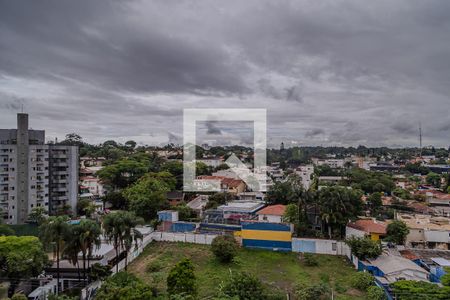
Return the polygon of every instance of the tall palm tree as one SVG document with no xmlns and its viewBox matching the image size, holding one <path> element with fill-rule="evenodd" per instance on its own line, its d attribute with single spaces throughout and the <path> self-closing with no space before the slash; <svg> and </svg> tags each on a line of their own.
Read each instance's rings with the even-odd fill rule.
<svg viewBox="0 0 450 300">
<path fill-rule="evenodd" d="M 80 239 L 78 238 L 80 235 L 80 229 L 78 225 L 72 225 L 70 229 L 72 238 L 69 240 L 65 246 L 64 253 L 63 253 L 68 259 L 68 261 L 77 267 L 78 276 L 78 280 L 81 281 L 81 277 L 79 261 L 78 257 L 81 250 Z"/>
<path fill-rule="evenodd" d="M 97 250 L 101 244 L 101 229 L 98 223 L 92 220 L 86 219 L 82 220 L 78 226 L 79 228 L 79 236 L 78 236 L 80 247 L 80 251 L 82 252 L 83 262 L 83 272 L 85 281 L 87 280 L 86 271 L 86 258 L 87 260 L 87 268 L 89 269 L 90 262 L 90 258 L 95 247 Z"/>
<path fill-rule="evenodd" d="M 124 216 L 123 214 L 124 226 L 123 243 L 126 254 L 125 261 L 125 270 L 127 270 L 128 260 L 127 261 L 129 251 L 131 250 L 133 243 L 137 250 L 139 240 L 143 241 L 143 236 L 141 232 L 136 229 L 136 226 L 143 223 L 143 218 L 137 218 L 134 213 L 129 212 L 125 212 Z"/>
<path fill-rule="evenodd" d="M 70 227 L 67 216 L 56 216 L 50 217 L 40 226 L 40 232 L 41 238 L 44 244 L 53 244 L 53 251 L 56 258 L 57 268 L 57 293 L 59 293 L 60 287 L 60 266 L 59 266 L 61 255 L 65 248 L 65 244 L 70 238 Z"/>
<path fill-rule="evenodd" d="M 108 241 L 112 243 L 115 249 L 117 261 L 116 264 L 116 272 L 118 272 L 119 254 L 119 250 L 125 250 L 126 255 L 125 260 L 125 267 L 127 267 L 127 258 L 128 254 L 131 249 L 133 244 L 137 247 L 138 245 L 138 240 L 142 240 L 142 235 L 135 227 L 142 223 L 142 219 L 136 217 L 135 213 L 124 211 L 119 211 L 117 212 L 111 213 L 105 216 L 103 220 L 103 227 L 105 236 Z"/>
<path fill-rule="evenodd" d="M 116 256 L 116 272 L 118 272 L 119 256 L 119 249 L 121 249 L 123 245 L 124 226 L 125 226 L 123 218 L 123 212 L 119 211 L 113 213 L 107 214 L 103 219 L 103 228 L 106 239 L 111 243 L 112 243 L 115 250 Z"/>
</svg>

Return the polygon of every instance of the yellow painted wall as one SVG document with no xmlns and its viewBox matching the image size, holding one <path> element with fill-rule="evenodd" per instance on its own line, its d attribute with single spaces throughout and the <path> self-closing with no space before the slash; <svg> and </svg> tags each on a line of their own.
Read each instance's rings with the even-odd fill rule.
<svg viewBox="0 0 450 300">
<path fill-rule="evenodd" d="M 375 233 L 372 233 L 370 237 L 371 237 L 371 240 L 378 241 L 380 239 L 380 235 Z"/>
<path fill-rule="evenodd" d="M 241 237 L 244 239 L 266 240 L 279 241 L 290 241 L 292 240 L 292 236 L 291 232 L 285 231 L 279 231 L 259 230 L 242 230 L 241 233 Z"/>
</svg>

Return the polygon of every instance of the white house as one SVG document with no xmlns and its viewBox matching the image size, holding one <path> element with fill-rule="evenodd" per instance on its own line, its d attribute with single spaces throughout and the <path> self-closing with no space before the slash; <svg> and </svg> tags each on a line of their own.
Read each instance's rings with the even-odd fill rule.
<svg viewBox="0 0 450 300">
<path fill-rule="evenodd" d="M 258 220 L 261 221 L 265 221 L 273 223 L 282 223 L 283 221 L 283 217 L 286 209 L 286 205 L 270 205 L 260 210 L 256 213 L 258 216 Z"/>
</svg>

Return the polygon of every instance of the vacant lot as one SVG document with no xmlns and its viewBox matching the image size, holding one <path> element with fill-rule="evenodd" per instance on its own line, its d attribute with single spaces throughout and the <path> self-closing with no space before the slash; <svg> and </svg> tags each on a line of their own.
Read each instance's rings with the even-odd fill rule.
<svg viewBox="0 0 450 300">
<path fill-rule="evenodd" d="M 170 268 L 181 259 L 188 257 L 195 263 L 200 298 L 215 295 L 221 282 L 225 281 L 231 271 L 245 271 L 254 274 L 274 290 L 289 291 L 299 282 L 324 282 L 329 284 L 337 295 L 336 299 L 365 299 L 364 294 L 354 289 L 349 286 L 349 278 L 355 271 L 345 258 L 336 256 L 316 255 L 319 266 L 309 267 L 304 265 L 299 255 L 295 253 L 279 253 L 261 250 L 241 249 L 234 263 L 225 265 L 217 261 L 210 251 L 210 246 L 182 243 L 154 242 L 148 246 L 140 256 L 129 266 L 129 270 L 149 284 L 156 284 L 161 291 L 166 289 L 165 282 Z"/>
</svg>

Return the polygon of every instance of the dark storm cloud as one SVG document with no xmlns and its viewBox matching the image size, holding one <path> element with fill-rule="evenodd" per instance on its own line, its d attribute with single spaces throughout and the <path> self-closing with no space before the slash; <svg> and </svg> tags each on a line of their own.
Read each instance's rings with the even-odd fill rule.
<svg viewBox="0 0 450 300">
<path fill-rule="evenodd" d="M 281 140 L 303 143 L 302 136 L 318 144 L 416 145 L 417 141 L 417 123 L 421 120 L 428 142 L 448 147 L 448 117 L 450 113 L 450 30 L 450 1 L 384 0 L 372 2 L 354 0 L 292 1 L 287 0 L 273 1 L 256 0 L 242 1 L 86 1 L 44 0 L 40 1 L 0 1 L 0 128 L 12 127 L 15 117 L 11 112 L 20 110 L 22 104 L 32 116 L 34 127 L 46 129 L 49 135 L 56 136 L 75 131 L 93 141 L 103 141 L 104 137 L 122 139 L 132 138 L 150 144 L 180 140 L 182 129 L 182 109 L 204 107 L 267 108 L 269 142 L 279 146 Z M 221 130 L 222 136 L 231 141 L 240 139 L 229 131 Z"/>
<path fill-rule="evenodd" d="M 317 128 L 315 129 L 310 130 L 305 133 L 305 137 L 310 138 L 320 135 L 325 134 L 325 131 L 323 129 Z"/>
<path fill-rule="evenodd" d="M 220 135 L 222 134 L 221 129 L 216 126 L 216 122 L 212 121 L 206 121 L 205 124 L 207 128 L 207 134 Z"/>
</svg>

